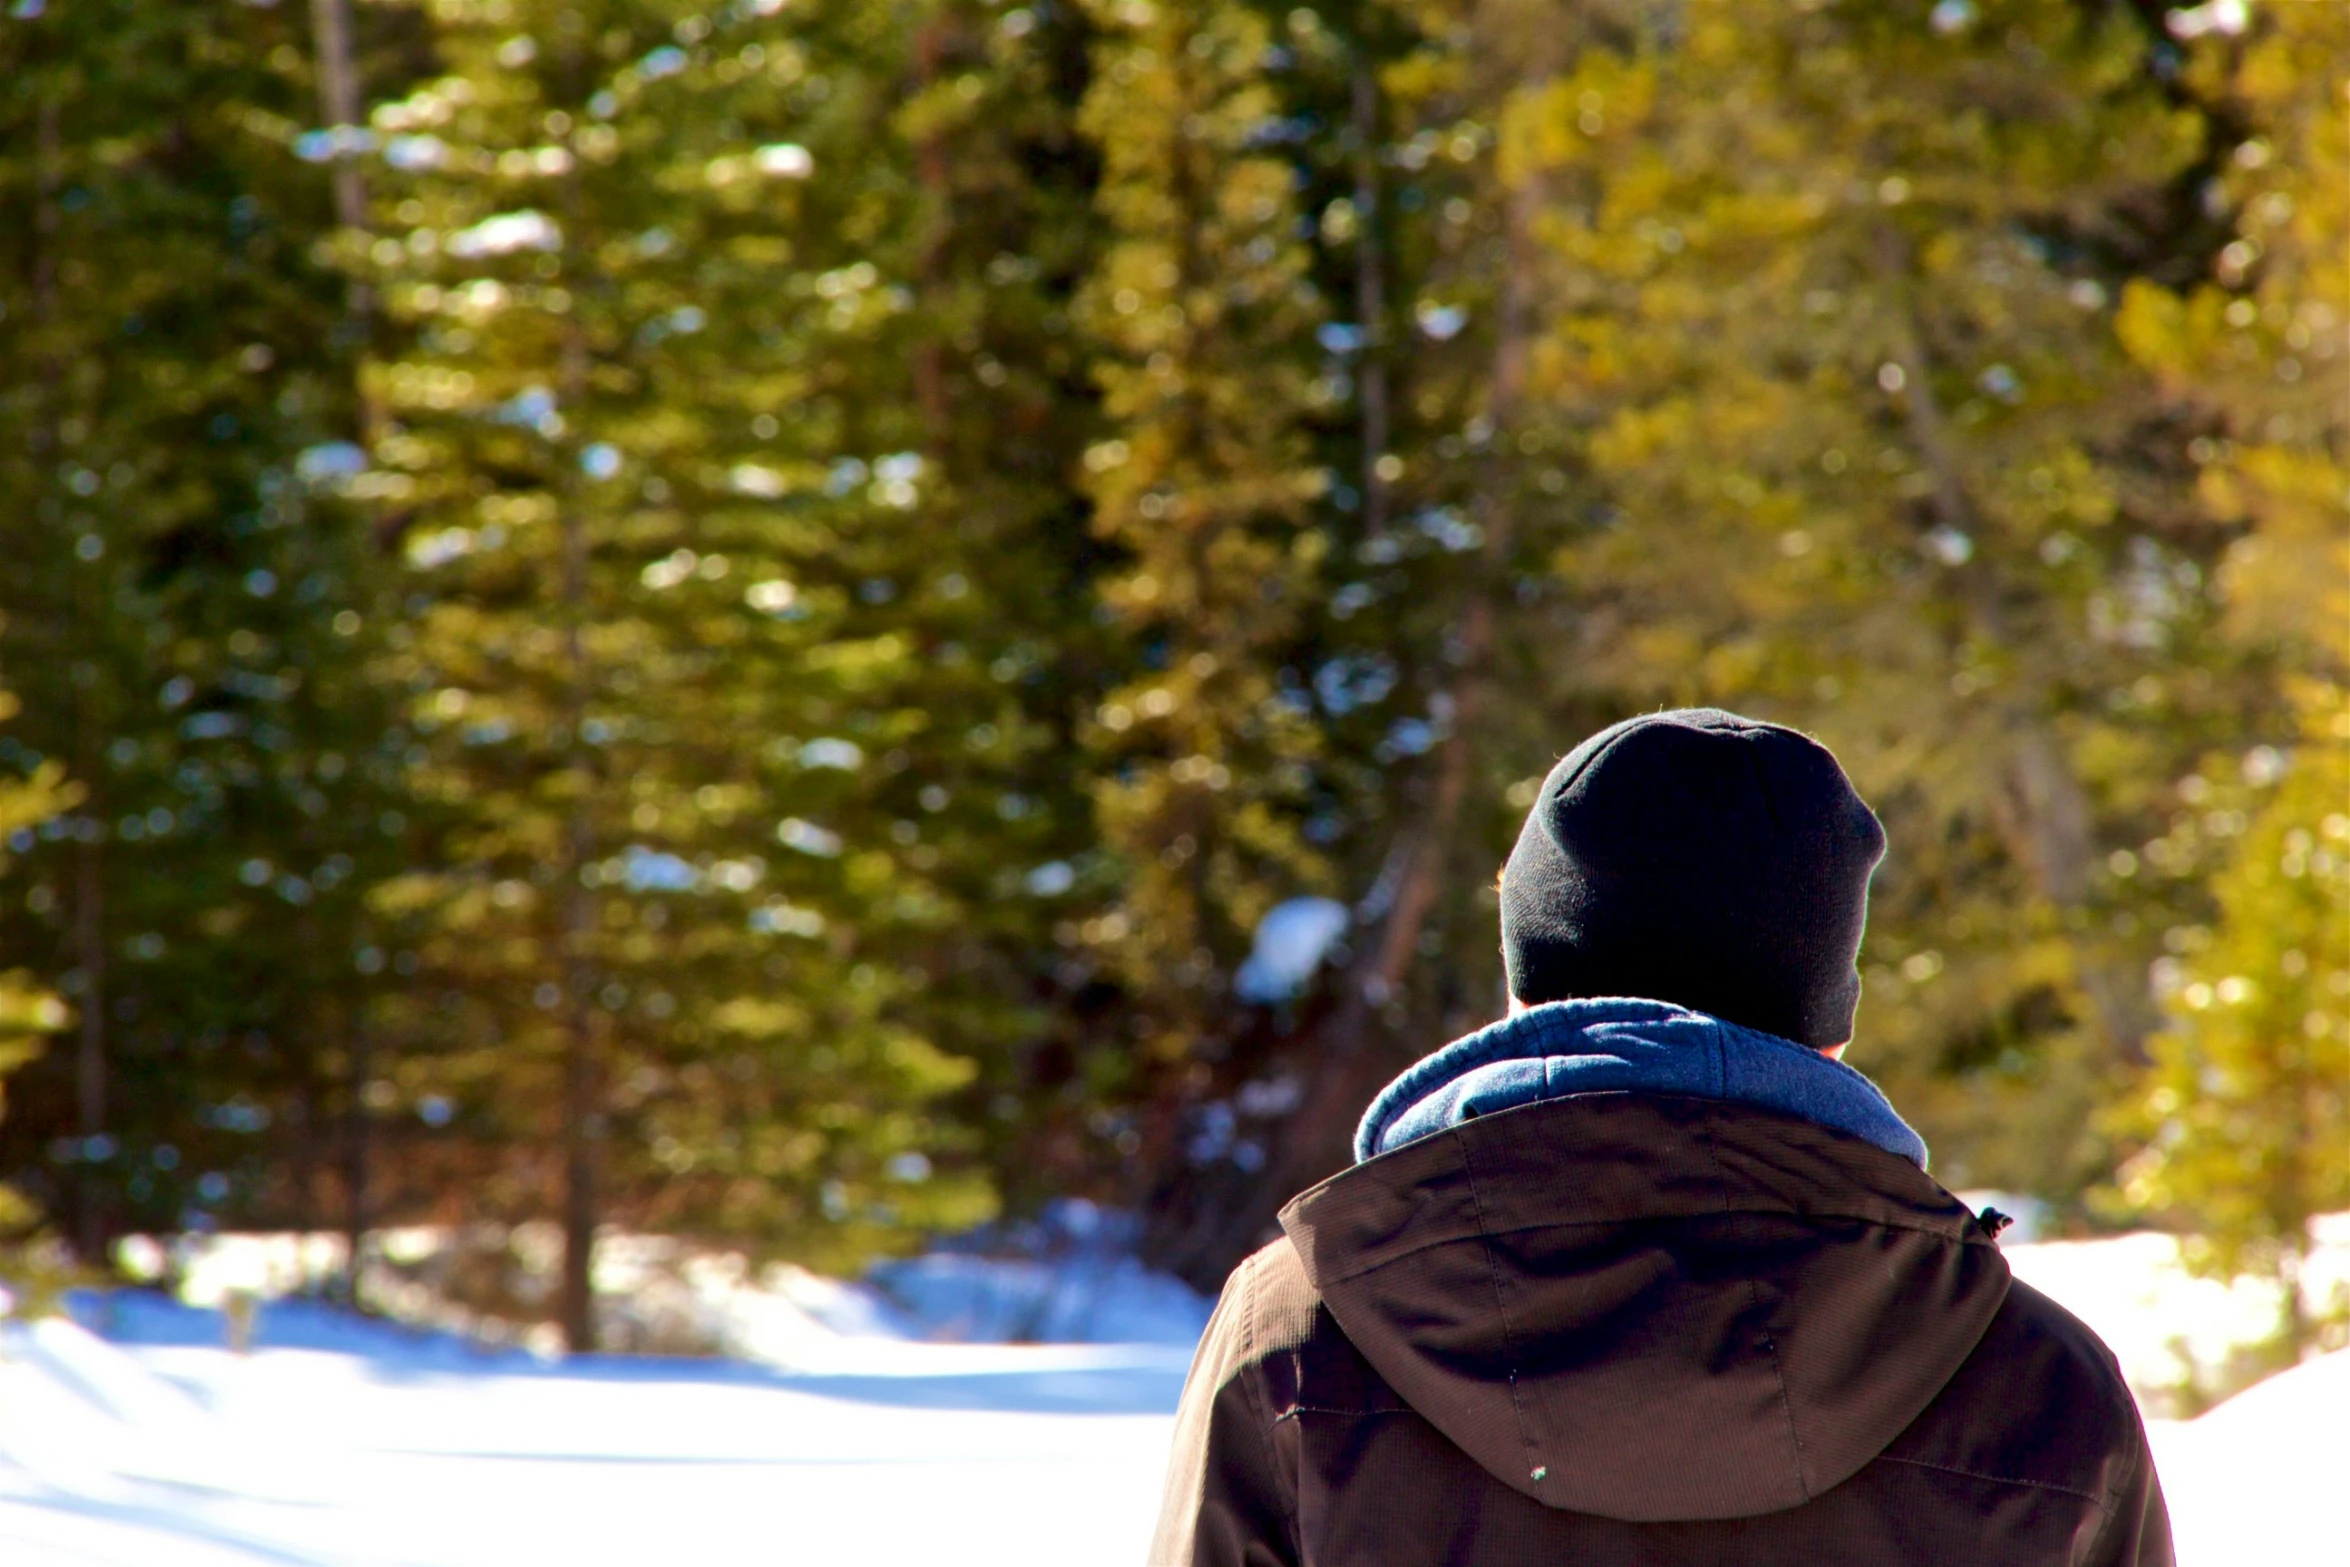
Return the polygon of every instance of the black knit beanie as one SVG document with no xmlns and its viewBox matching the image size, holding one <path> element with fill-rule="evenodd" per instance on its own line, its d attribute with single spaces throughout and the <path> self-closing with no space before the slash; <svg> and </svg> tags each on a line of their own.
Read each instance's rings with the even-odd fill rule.
<svg viewBox="0 0 2350 1567">
<path fill-rule="evenodd" d="M 1861 985 L 1855 964 L 1866 918 L 1868 881 L 1886 846 L 1882 827 L 1826 748 L 1795 731 L 1714 709 L 1685 709 L 1627 719 L 1585 740 L 1548 774 L 1501 878 L 1501 932 L 1511 993 L 1527 1004 L 1578 997 L 1627 996 L 1672 1002 L 1819 1049 L 1849 1040 Z"/>
</svg>

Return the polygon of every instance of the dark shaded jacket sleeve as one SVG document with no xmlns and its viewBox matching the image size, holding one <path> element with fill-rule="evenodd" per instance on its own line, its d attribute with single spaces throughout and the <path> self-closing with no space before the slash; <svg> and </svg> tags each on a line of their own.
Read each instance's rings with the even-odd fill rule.
<svg viewBox="0 0 2350 1567">
<path fill-rule="evenodd" d="M 2133 1409 L 2131 1427 L 2137 1450 L 2126 1481 L 2111 1495 L 2105 1526 L 2077 1567 L 2174 1567 L 2176 1562 L 2166 1505 L 2147 1436 Z"/>
<path fill-rule="evenodd" d="M 1252 1282 L 1262 1256 L 1246 1260 L 1229 1278 L 1195 1356 L 1180 1403 L 1158 1521 L 1149 1556 L 1150 1567 L 1293 1567 L 1297 1554 L 1293 1522 L 1295 1477 L 1282 1462 L 1267 1401 L 1254 1325 Z"/>
</svg>

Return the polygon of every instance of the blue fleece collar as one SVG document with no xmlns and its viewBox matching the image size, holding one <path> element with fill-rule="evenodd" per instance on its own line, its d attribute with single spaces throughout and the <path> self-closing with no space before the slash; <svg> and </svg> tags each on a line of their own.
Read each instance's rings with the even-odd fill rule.
<svg viewBox="0 0 2350 1567">
<path fill-rule="evenodd" d="M 1569 1095 L 1622 1091 L 1680 1094 L 1750 1104 L 1812 1121 L 1862 1139 L 1926 1169 L 1928 1148 L 1865 1075 L 1799 1044 L 1663 1002 L 1629 998 L 1590 998 L 1539 1005 L 1455 1041 L 1417 1063 L 1379 1094 L 1358 1126 L 1354 1150 L 1358 1163 L 1480 1115 Z"/>
</svg>

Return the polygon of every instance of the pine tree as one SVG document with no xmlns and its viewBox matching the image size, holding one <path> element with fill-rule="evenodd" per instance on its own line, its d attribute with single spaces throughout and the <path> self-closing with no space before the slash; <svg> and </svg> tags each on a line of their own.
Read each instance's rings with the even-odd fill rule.
<svg viewBox="0 0 2350 1567">
<path fill-rule="evenodd" d="M 1410 1059 L 1498 1014 L 1505 1000 L 1495 939 L 1494 879 L 1525 803 L 1520 774 L 1543 771 L 1569 737 L 1593 725 L 1579 692 L 1556 676 L 1554 651 L 1574 635 L 1573 606 L 1546 585 L 1544 570 L 1591 496 L 1567 457 L 1561 412 L 1535 395 L 1534 352 L 1559 283 L 1539 238 L 1554 196 L 1546 179 L 1516 156 L 1510 126 L 1609 22 L 1600 10 L 1563 18 L 1549 7 L 1491 0 L 1457 9 L 1359 5 L 1334 17 L 1346 90 L 1344 161 L 1356 192 L 1323 209 L 1322 254 L 1349 270 L 1365 351 L 1353 377 L 1352 426 L 1333 443 L 1360 475 L 1361 503 L 1341 494 L 1313 639 L 1317 689 L 1330 669 L 1382 663 L 1396 672 L 1392 695 L 1354 716 L 1326 697 L 1326 797 L 1336 797 L 1361 931 L 1330 1011 L 1294 1056 L 1306 1086 L 1279 1138 L 1288 1152 L 1241 1213 L 1267 1227 L 1276 1196 L 1344 1165 L 1361 1104 Z"/>
<path fill-rule="evenodd" d="M 1104 709 L 1105 830 L 1135 876 L 1112 936 L 1157 1036 L 1139 1085 L 1156 1260 L 1209 1283 L 1258 1240 L 1282 1197 L 1343 1164 L 1355 1114 L 1380 1081 L 1443 1038 L 1489 1019 L 1501 1003 L 1489 875 L 1508 845 L 1503 790 L 1573 719 L 1535 656 L 1557 633 L 1561 604 L 1528 568 L 1554 547 L 1570 484 L 1525 377 L 1541 285 L 1533 263 L 1540 184 L 1500 196 L 1495 106 L 1548 71 L 1574 30 L 1533 9 L 1494 4 L 1453 13 L 1369 4 L 1285 11 L 1275 26 L 1250 9 L 1165 8 L 1114 28 L 1088 123 L 1105 148 L 1104 209 L 1114 228 L 1097 291 L 1114 441 L 1097 450 L 1095 490 L 1104 529 L 1133 552 L 1135 576 L 1110 590 L 1153 670 Z M 1309 895 L 1342 897 L 1349 931 L 1319 980 L 1294 997 L 1251 992 L 1250 932 L 1275 904 Z"/>
<path fill-rule="evenodd" d="M 2151 788 L 2262 701 L 2257 677 L 2215 645 L 2206 591 L 2217 541 L 2175 502 L 2176 462 L 2148 388 L 2111 339 L 2111 304 L 2121 282 L 2170 238 L 2167 194 L 2198 154 L 2198 118 L 2170 103 L 2143 68 L 2153 43 L 2126 10 L 2020 0 L 1999 4 L 1684 8 L 1670 33 L 1646 24 L 1584 57 L 1517 126 L 1526 167 L 1551 181 L 1565 297 L 1540 354 L 1536 395 L 1569 411 L 1610 509 L 1561 564 L 1584 601 L 1588 676 L 1627 707 L 1711 700 L 1799 724 L 1831 743 L 1887 819 L 1894 847 L 1876 886 L 1857 1054 L 1941 1145 L 1947 1177 L 2071 1193 L 2100 1167 L 2087 1111 L 2141 1055 L 2152 1018 L 2141 975 L 2189 888 L 2127 874 L 2122 855 L 2156 820 Z"/>
<path fill-rule="evenodd" d="M 6 660 L 23 701 L 0 762 L 63 810 L 11 829 L 24 896 L 0 903 L 0 944 L 73 1027 L 16 1077 L 0 1162 L 97 1256 L 124 1227 L 341 1221 L 355 1244 L 380 1217 L 564 1221 L 570 1336 L 593 1343 L 593 1238 L 607 1224 L 702 1234 L 836 1268 L 1071 1191 L 1150 1208 L 1153 1259 L 1213 1283 L 1291 1190 L 1337 1166 L 1359 1104 L 1397 1066 L 1499 1008 L 1490 878 L 1546 765 L 1580 733 L 1663 701 L 1721 701 L 1811 727 L 1840 750 L 1895 832 L 1871 932 L 1860 1057 L 1927 1126 L 1947 1177 L 2073 1192 L 2129 1143 L 2131 1201 L 2210 1226 L 2220 1264 L 2290 1258 L 2337 1134 L 2340 721 L 2342 133 L 2321 87 L 2343 42 L 2329 7 L 2181 11 L 2165 41 L 2136 9 L 2063 0 L 1552 6 L 1521 0 L 1093 4 L 472 0 L 201 9 L 99 0 L 0 20 L 0 351 L 24 371 L 0 396 Z M 1316 975 L 1273 987 L 1249 964 L 1264 916 L 1304 897 L 1342 928 Z M 2128 1117 L 2086 1115 L 2145 1055 L 2154 1066 Z"/>
<path fill-rule="evenodd" d="M 1085 647 L 1084 539 L 1058 475 L 1072 454 L 1059 410 L 1084 401 L 1065 316 L 1075 202 L 1029 171 L 1068 140 L 1038 88 L 1066 69 L 1065 40 L 955 5 L 896 20 L 857 6 L 664 15 L 455 5 L 436 10 L 447 76 L 373 113 L 390 165 L 378 207 L 412 235 L 374 281 L 413 344 L 376 376 L 390 420 L 376 448 L 416 579 L 418 612 L 403 666 L 427 740 L 420 778 L 448 823 L 435 860 L 393 896 L 434 919 L 423 1007 L 402 1026 L 438 1033 L 459 1136 L 492 1153 L 483 1206 L 508 1218 L 544 1210 L 548 1143 L 565 1145 L 566 1329 L 590 1344 L 590 1250 L 604 1215 L 725 1235 L 840 1265 L 992 1211 L 991 1185 L 970 1154 L 972 1095 L 1009 1092 L 1058 974 L 1048 932 L 1078 885 L 1087 825 L 1075 781 L 1055 757 Z"/>
<path fill-rule="evenodd" d="M 2281 1341 L 2296 1356 L 2310 1336 L 2300 1275 L 2312 1216 L 2350 1204 L 2350 526 L 2350 422 L 2344 411 L 2343 299 L 2350 288 L 2350 141 L 2334 91 L 2350 28 L 2336 7 L 2267 7 L 2241 37 L 2213 29 L 2191 44 L 2184 79 L 2234 133 L 2209 190 L 2233 225 L 2207 279 L 2180 293 L 2139 283 L 2123 302 L 2122 339 L 2185 408 L 2202 512 L 2231 541 L 2219 580 L 2233 633 L 2284 669 L 2299 724 L 2269 743 L 2211 757 L 2177 784 L 2171 830 L 2143 848 L 2145 860 L 2210 879 L 2217 918 L 2174 927 L 2157 975 L 2169 1023 L 2153 1040 L 2154 1066 L 2116 1128 L 2142 1146 L 2122 1167 L 2118 1193 L 2131 1211 L 2163 1214 L 2196 1230 L 2191 1259 L 2218 1272 L 2266 1271 L 2282 1284 Z"/>
<path fill-rule="evenodd" d="M 324 190 L 294 153 L 308 98 L 290 18 L 248 9 L 218 20 L 128 4 L 23 10 L 6 24 L 8 157 L 0 173 L 10 251 L 1 328 L 24 375 L 0 412 L 14 571 L 0 588 L 27 713 L 6 746 L 19 769 L 63 760 L 84 794 L 75 814 L 50 822 L 27 859 L 33 886 L 9 939 L 72 996 L 77 1040 L 27 1073 L 10 1154 L 94 1261 L 118 1227 L 166 1228 L 208 1211 L 316 1222 L 330 1072 L 344 1045 L 337 1017 L 383 782 L 378 705 L 355 682 L 366 656 L 367 550 L 348 510 L 322 492 L 350 406 L 329 345 L 341 283 L 311 249 L 325 231 Z"/>
<path fill-rule="evenodd" d="M 1096 160 L 1074 124 L 1090 69 L 1088 23 L 1074 8 L 998 9 L 960 2 L 920 8 L 878 34 L 889 46 L 865 66 L 909 84 L 879 135 L 845 134 L 834 160 L 845 168 L 867 160 L 897 219 L 831 231 L 841 262 L 866 261 L 907 301 L 882 332 L 855 344 L 811 339 L 807 352 L 828 369 L 820 394 L 862 442 L 832 460 L 899 445 L 924 463 L 915 504 L 876 512 L 867 520 L 888 602 L 871 611 L 908 638 L 914 656 L 871 720 L 900 737 L 867 804 L 926 914 L 893 934 L 867 912 L 865 926 L 900 948 L 921 981 L 904 1014 L 979 1066 L 954 1108 L 958 1124 L 979 1127 L 985 1159 L 1009 1199 L 1032 1205 L 1098 1186 L 1118 1144 L 1103 1098 L 1124 1052 L 1089 1026 L 1110 990 L 1083 932 L 1116 892 L 1112 862 L 1103 851 L 1077 740 L 1130 652 L 1101 621 L 1094 584 L 1109 555 L 1071 481 L 1098 432 L 1100 395 L 1075 306 L 1097 246 Z"/>
<path fill-rule="evenodd" d="M 1161 1209 L 1180 1208 L 1195 1133 L 1184 1112 L 1215 1096 L 1215 1065 L 1241 1026 L 1230 991 L 1257 922 L 1284 896 L 1333 890 L 1328 863 L 1305 835 L 1318 730 L 1303 673 L 1289 661 L 1332 539 L 1313 512 L 1331 480 L 1312 447 L 1308 422 L 1333 389 L 1313 375 L 1313 334 L 1331 307 L 1309 280 L 1290 161 L 1265 134 L 1283 107 L 1263 76 L 1273 36 L 1262 16 L 1240 4 L 1105 8 L 1083 128 L 1101 150 L 1104 240 L 1083 307 L 1096 343 L 1106 431 L 1084 457 L 1096 528 L 1124 557 L 1101 590 L 1139 664 L 1104 700 L 1090 729 L 1102 833 L 1127 877 L 1120 903 L 1085 928 L 1124 991 L 1125 1037 L 1111 1039 L 1105 1086 L 1141 1113 L 1127 1140 Z M 1179 1238 L 1154 1245 L 1163 1263 L 1186 1268 L 1196 1244 Z M 1173 1211 L 1163 1222 L 1180 1233 L 1191 1215 Z"/>
</svg>

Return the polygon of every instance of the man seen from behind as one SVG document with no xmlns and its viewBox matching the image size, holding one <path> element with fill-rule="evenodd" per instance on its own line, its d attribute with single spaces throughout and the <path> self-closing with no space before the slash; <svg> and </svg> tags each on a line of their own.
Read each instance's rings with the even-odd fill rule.
<svg viewBox="0 0 2350 1567">
<path fill-rule="evenodd" d="M 1993 1231 L 1926 1174 L 1927 1148 L 1868 1079 L 1838 1059 L 1852 1035 L 1869 879 L 1886 846 L 1882 829 L 1827 750 L 1795 731 L 1707 709 L 1626 720 L 1577 746 L 1547 777 L 1500 880 L 1510 1016 L 1425 1057 L 1377 1096 L 1360 1123 L 1354 1166 L 1291 1201 L 1279 1237 L 1233 1272 L 1190 1372 L 1151 1560 L 1155 1567 L 1535 1567 L 1830 1567 L 2170 1567 L 2168 1522 L 2140 1419 L 2110 1353 L 2084 1325 L 2009 1274 Z"/>
</svg>

